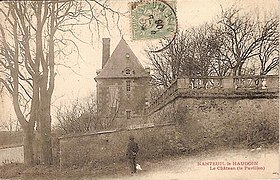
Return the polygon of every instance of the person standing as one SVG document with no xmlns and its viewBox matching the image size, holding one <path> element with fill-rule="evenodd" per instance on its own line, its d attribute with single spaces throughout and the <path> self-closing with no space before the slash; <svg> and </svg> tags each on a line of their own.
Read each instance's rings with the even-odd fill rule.
<svg viewBox="0 0 280 180">
<path fill-rule="evenodd" d="M 136 173 L 136 157 L 139 150 L 138 144 L 134 141 L 134 137 L 133 136 L 129 136 L 129 141 L 127 149 L 126 156 L 128 157 L 131 173 L 132 174 Z"/>
</svg>

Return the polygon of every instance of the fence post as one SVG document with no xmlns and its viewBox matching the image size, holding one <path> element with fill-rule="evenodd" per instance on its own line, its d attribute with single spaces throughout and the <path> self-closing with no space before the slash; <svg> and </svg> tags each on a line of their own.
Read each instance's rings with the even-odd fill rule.
<svg viewBox="0 0 280 180">
<path fill-rule="evenodd" d="M 177 79 L 177 85 L 178 89 L 188 89 L 189 87 L 189 78 L 184 78 L 182 79 Z"/>
<path fill-rule="evenodd" d="M 222 85 L 223 89 L 234 89 L 234 84 L 233 77 L 226 77 L 222 79 Z"/>
<path fill-rule="evenodd" d="M 278 76 L 271 76 L 267 75 L 266 78 L 266 87 L 270 89 L 278 89 L 279 87 L 279 80 Z"/>
</svg>

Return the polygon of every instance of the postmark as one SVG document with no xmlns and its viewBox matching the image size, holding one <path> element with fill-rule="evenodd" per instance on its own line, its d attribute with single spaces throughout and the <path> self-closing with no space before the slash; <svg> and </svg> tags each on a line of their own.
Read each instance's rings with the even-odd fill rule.
<svg viewBox="0 0 280 180">
<path fill-rule="evenodd" d="M 143 40 L 164 39 L 171 38 L 171 39 L 175 36 L 177 29 L 177 21 L 175 9 L 176 2 L 174 1 L 153 0 L 147 1 L 130 2 L 130 6 L 131 16 L 131 22 L 132 40 Z"/>
</svg>

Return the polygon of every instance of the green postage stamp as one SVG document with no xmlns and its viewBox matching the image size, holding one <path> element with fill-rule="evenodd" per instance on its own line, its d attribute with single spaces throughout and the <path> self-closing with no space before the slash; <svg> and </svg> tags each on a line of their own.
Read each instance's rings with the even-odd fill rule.
<svg viewBox="0 0 280 180">
<path fill-rule="evenodd" d="M 177 26 L 177 21 L 175 8 L 177 2 L 174 1 L 152 0 L 150 1 L 147 0 L 145 1 L 132 2 L 129 4 L 131 13 L 131 20 L 132 40 L 150 40 L 155 39 L 168 38 L 173 37 L 176 32 Z"/>
</svg>

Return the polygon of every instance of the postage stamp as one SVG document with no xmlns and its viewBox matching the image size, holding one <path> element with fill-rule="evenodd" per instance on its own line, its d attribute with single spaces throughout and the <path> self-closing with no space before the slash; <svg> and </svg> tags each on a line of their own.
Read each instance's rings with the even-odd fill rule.
<svg viewBox="0 0 280 180">
<path fill-rule="evenodd" d="M 176 32 L 177 22 L 175 7 L 176 7 L 176 2 L 174 1 L 152 0 L 150 1 L 145 1 L 132 2 L 129 4 L 131 13 L 131 22 L 132 40 L 147 40 L 173 37 Z"/>
</svg>

